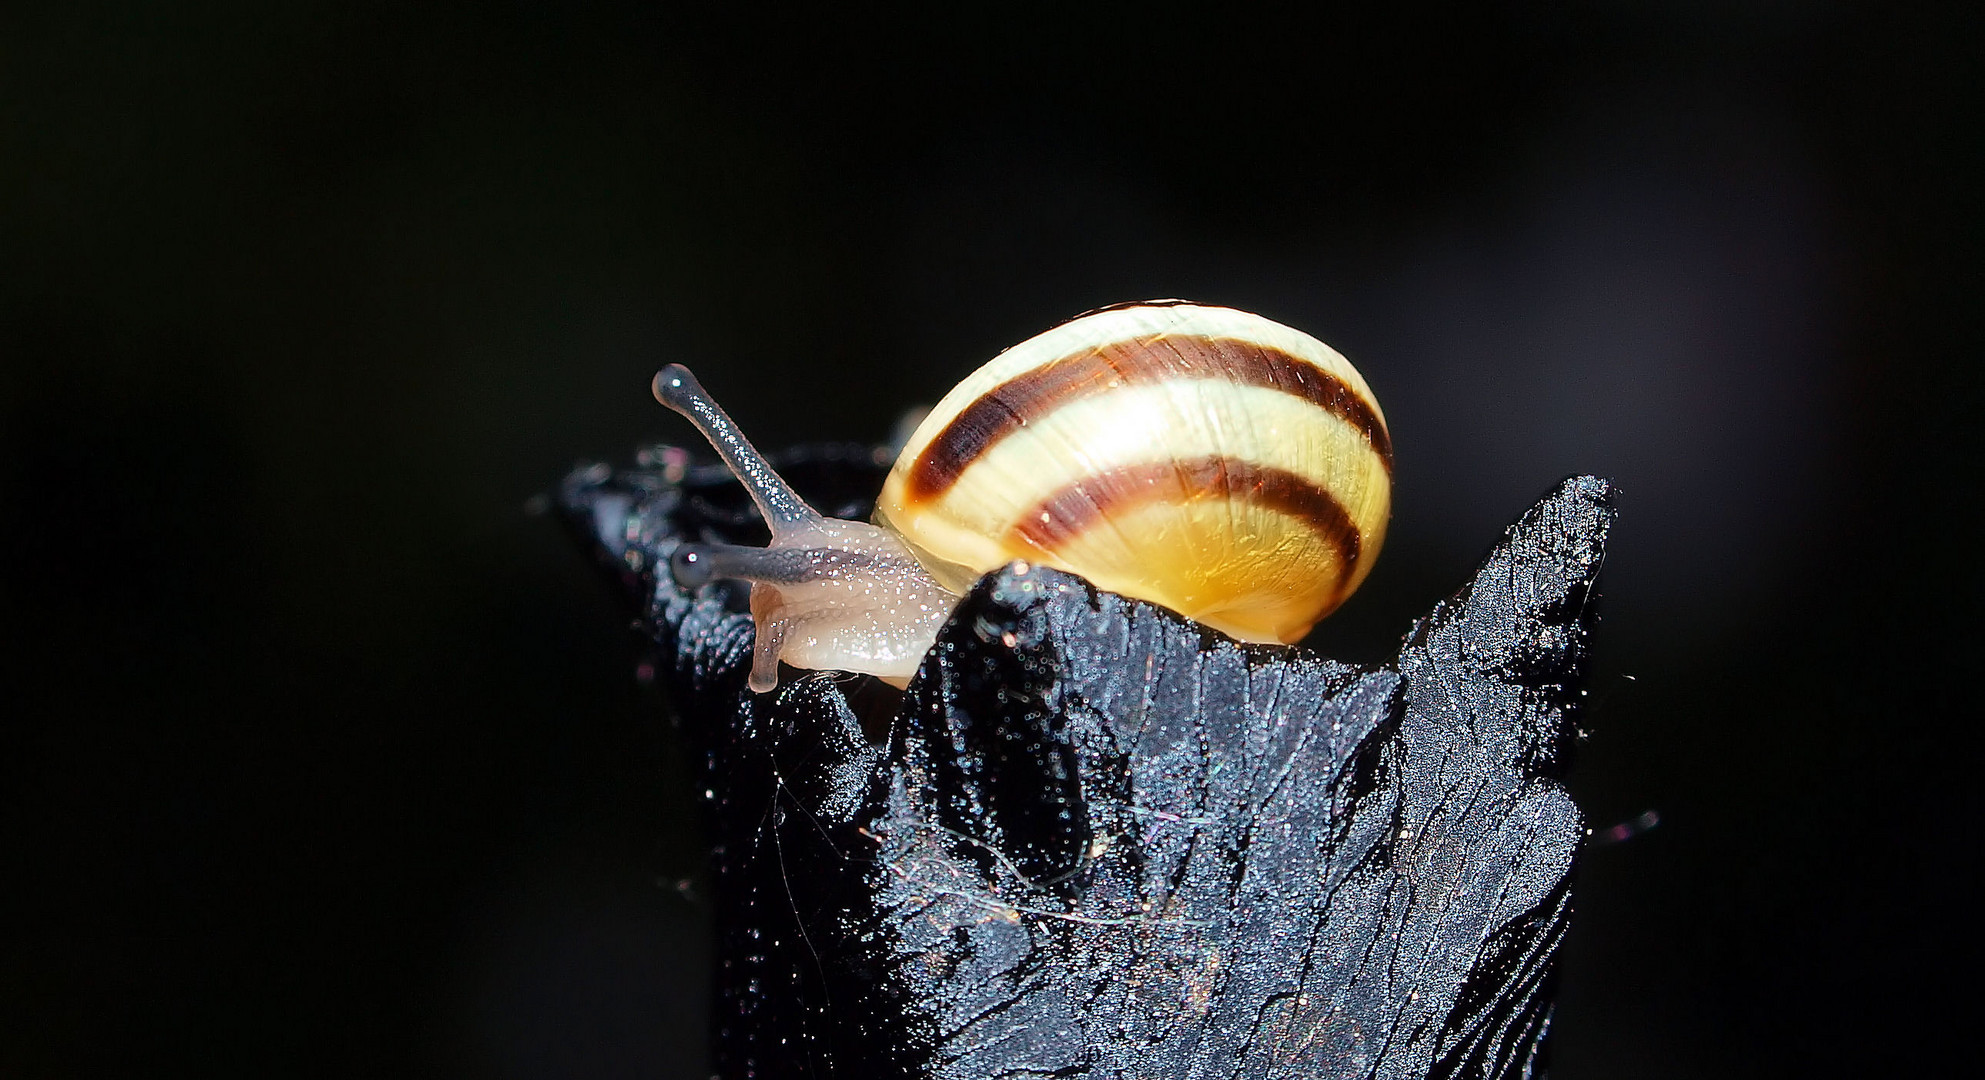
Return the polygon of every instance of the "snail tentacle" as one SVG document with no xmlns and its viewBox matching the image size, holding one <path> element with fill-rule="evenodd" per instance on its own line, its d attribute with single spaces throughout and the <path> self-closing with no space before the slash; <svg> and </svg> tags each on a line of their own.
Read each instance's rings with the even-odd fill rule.
<svg viewBox="0 0 1985 1080">
<path fill-rule="evenodd" d="M 806 504 L 756 449 L 686 367 L 672 363 L 657 372 L 650 387 L 657 401 L 688 419 L 703 434 L 752 497 L 775 536 L 822 520 L 821 516 Z"/>
</svg>

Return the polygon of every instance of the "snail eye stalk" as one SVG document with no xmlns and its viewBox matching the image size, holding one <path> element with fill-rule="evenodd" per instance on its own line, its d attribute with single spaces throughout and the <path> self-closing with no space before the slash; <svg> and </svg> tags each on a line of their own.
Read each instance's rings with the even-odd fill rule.
<svg viewBox="0 0 1985 1080">
<path fill-rule="evenodd" d="M 657 401 L 686 418 L 702 433 L 754 500 L 775 538 L 821 520 L 821 516 L 809 507 L 750 442 L 723 409 L 710 396 L 687 367 L 673 363 L 656 372 L 650 388 Z"/>
</svg>

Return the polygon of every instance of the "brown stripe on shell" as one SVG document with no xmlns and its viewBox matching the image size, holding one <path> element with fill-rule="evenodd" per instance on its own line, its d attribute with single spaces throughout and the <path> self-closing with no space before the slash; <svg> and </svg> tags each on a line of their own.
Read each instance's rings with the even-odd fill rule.
<svg viewBox="0 0 1985 1080">
<path fill-rule="evenodd" d="M 1111 516 L 1156 503 L 1181 503 L 1198 499 L 1237 499 L 1269 507 L 1303 521 L 1336 550 L 1340 571 L 1338 591 L 1352 579 L 1362 548 L 1361 531 L 1337 498 L 1305 477 L 1283 469 L 1219 457 L 1207 457 L 1189 460 L 1142 463 L 1115 468 L 1064 486 L 1032 508 L 1009 530 L 1009 548 L 1021 542 L 1051 553 Z"/>
<path fill-rule="evenodd" d="M 1369 402 L 1337 376 L 1278 349 L 1238 338 L 1161 334 L 1114 342 L 1031 369 L 986 392 L 961 410 L 915 459 L 906 478 L 904 500 L 913 503 L 938 499 L 956 483 L 967 466 L 1003 437 L 1079 398 L 1126 386 L 1158 384 L 1175 379 L 1221 377 L 1242 385 L 1280 390 L 1298 396 L 1350 423 L 1364 433 L 1389 474 L 1393 466 L 1389 436 Z"/>
</svg>

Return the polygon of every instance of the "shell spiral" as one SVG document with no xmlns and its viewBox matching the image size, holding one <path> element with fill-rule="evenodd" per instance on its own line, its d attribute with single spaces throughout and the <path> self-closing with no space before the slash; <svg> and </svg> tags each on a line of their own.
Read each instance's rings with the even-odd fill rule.
<svg viewBox="0 0 1985 1080">
<path fill-rule="evenodd" d="M 1383 414 L 1364 379 L 1342 355 L 1311 336 L 1255 314 L 1176 301 L 1155 301 L 1103 309 L 1074 319 L 1002 353 L 962 382 L 936 406 L 907 442 L 879 498 L 875 521 L 899 534 L 922 565 L 946 587 L 962 593 L 981 574 L 1018 559 L 1080 574 L 1101 588 L 1154 602 L 1246 641 L 1294 643 L 1347 597 L 1367 575 L 1382 543 L 1390 509 L 1391 449 Z"/>
</svg>

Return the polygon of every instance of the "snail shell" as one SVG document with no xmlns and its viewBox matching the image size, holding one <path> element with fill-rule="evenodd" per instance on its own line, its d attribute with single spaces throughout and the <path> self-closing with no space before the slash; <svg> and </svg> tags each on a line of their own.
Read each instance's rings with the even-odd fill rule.
<svg viewBox="0 0 1985 1080">
<path fill-rule="evenodd" d="M 1363 582 L 1382 543 L 1390 505 L 1391 450 L 1383 415 L 1363 378 L 1344 357 L 1311 336 L 1255 314 L 1177 301 L 1152 301 L 1092 311 L 1006 351 L 958 384 L 915 429 L 887 478 L 872 525 L 821 518 L 791 492 L 686 372 L 674 365 L 655 376 L 656 397 L 697 423 L 755 497 L 774 533 L 771 548 L 686 545 L 672 561 L 677 580 L 690 587 L 720 576 L 750 579 L 758 632 L 751 685 L 762 692 L 776 685 L 777 663 L 868 672 L 906 682 L 957 599 L 981 575 L 1018 559 L 1081 574 L 1101 588 L 1157 603 L 1245 641 L 1293 644 Z"/>
<path fill-rule="evenodd" d="M 1078 573 L 1103 589 L 1152 601 L 1247 641 L 1293 643 L 1354 590 L 1371 568 L 1389 516 L 1390 446 L 1382 416 L 1366 383 L 1346 359 L 1316 339 L 1255 314 L 1181 303 L 1142 303 L 1089 313 L 1004 352 L 948 394 L 911 437 L 885 483 L 875 520 L 901 534 L 943 584 L 961 592 L 978 575 L 1018 558 Z"/>
</svg>

